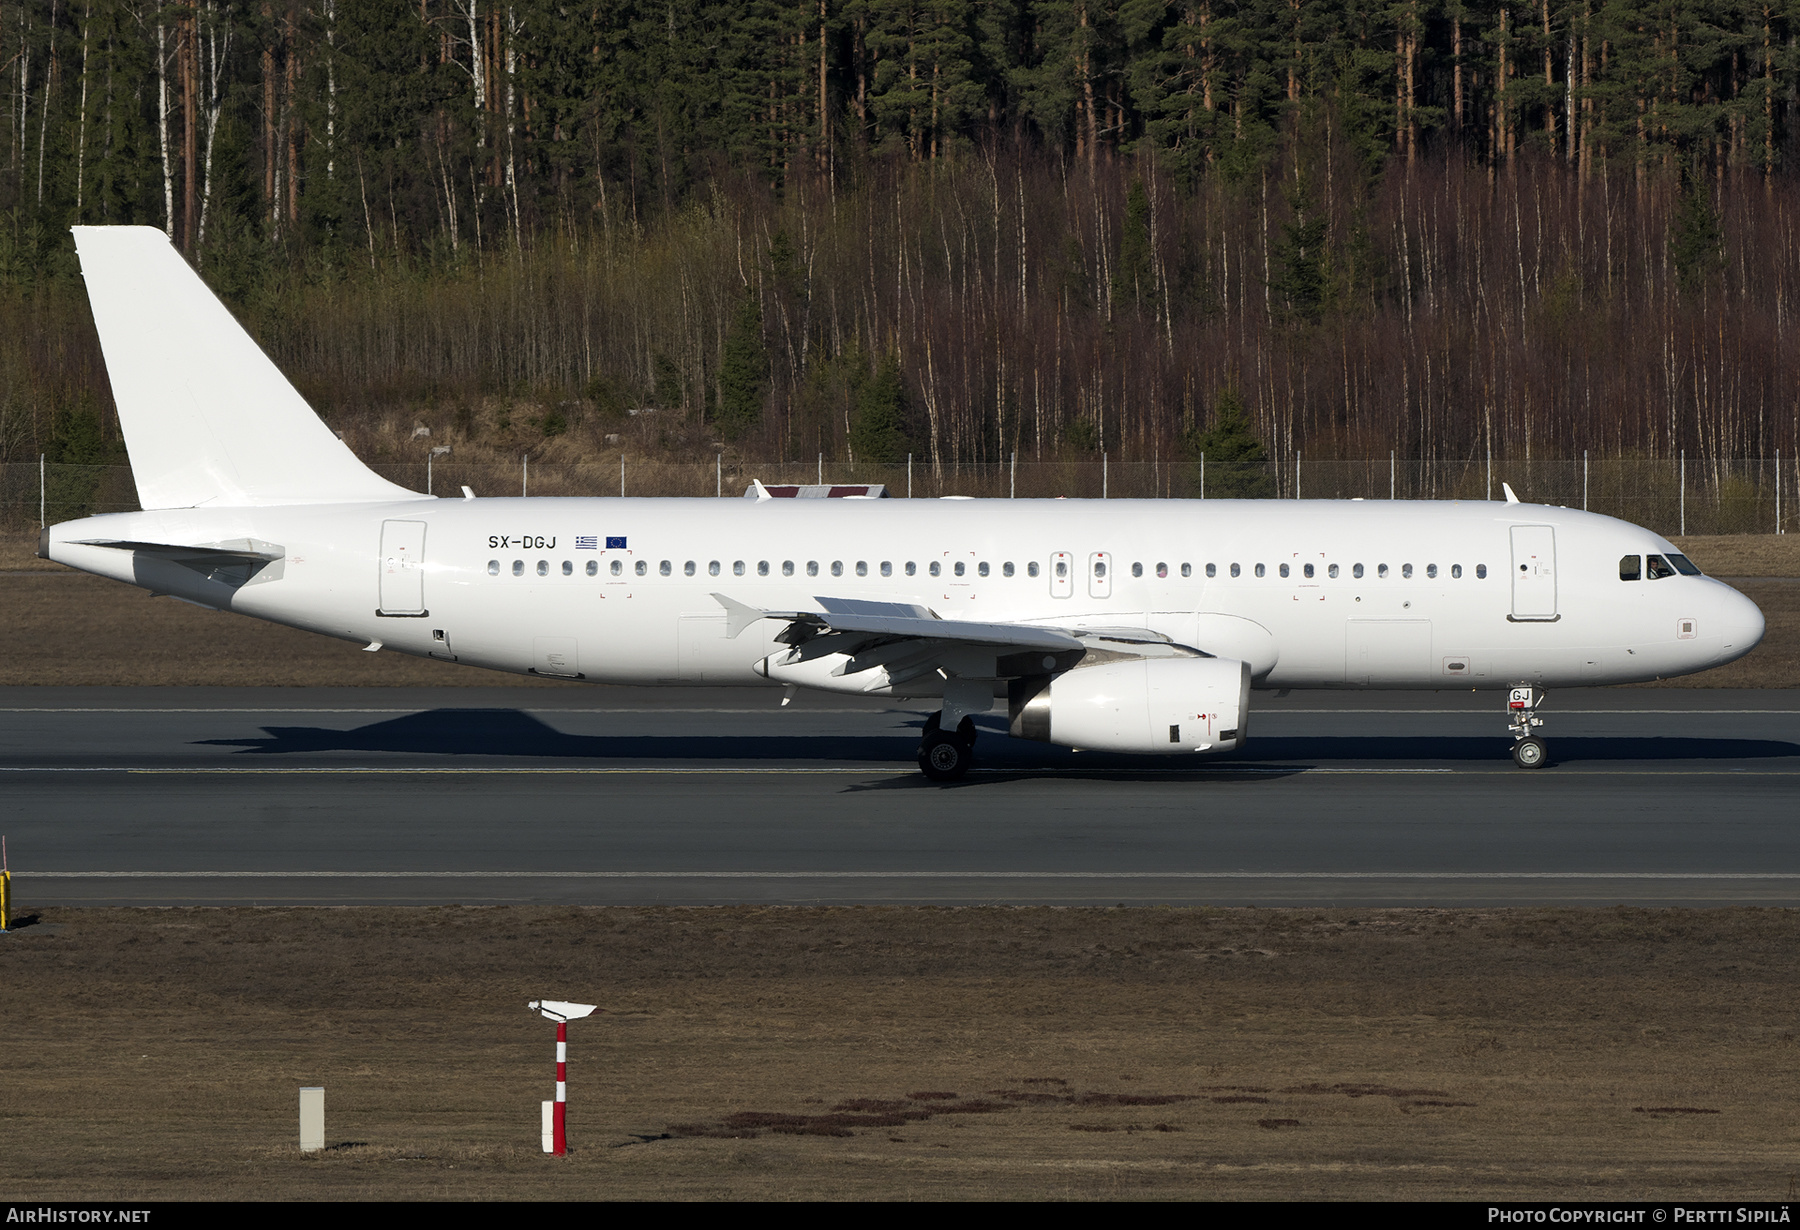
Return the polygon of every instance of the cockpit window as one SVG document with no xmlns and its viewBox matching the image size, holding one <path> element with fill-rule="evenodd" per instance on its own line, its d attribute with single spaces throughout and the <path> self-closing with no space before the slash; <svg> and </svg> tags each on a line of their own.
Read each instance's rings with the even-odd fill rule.
<svg viewBox="0 0 1800 1230">
<path fill-rule="evenodd" d="M 1647 569 L 1647 574 L 1650 580 L 1663 579 L 1677 574 L 1672 566 L 1662 555 L 1653 554 L 1646 557 Z"/>
<path fill-rule="evenodd" d="M 1701 570 L 1682 554 L 1670 553 L 1667 557 L 1681 575 L 1690 576 L 1701 575 Z"/>
<path fill-rule="evenodd" d="M 1634 555 L 1628 555 L 1621 558 L 1619 565 L 1619 576 L 1622 581 L 1637 581 L 1641 579 L 1641 557 Z"/>
</svg>

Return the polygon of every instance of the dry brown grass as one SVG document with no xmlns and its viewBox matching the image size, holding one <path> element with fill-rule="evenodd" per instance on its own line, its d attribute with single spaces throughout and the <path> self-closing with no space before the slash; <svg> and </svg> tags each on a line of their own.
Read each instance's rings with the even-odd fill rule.
<svg viewBox="0 0 1800 1230">
<path fill-rule="evenodd" d="M 1781 1199 L 1796 1165 L 1791 1112 L 1800 1088 L 1791 989 L 1800 982 L 1800 912 L 919 909 L 444 909 L 42 910 L 40 924 L 0 941 L 8 1024 L 0 1071 L 7 1136 L 0 1177 L 10 1199 L 1143 1197 Z M 558 1162 L 537 1152 L 538 1101 L 549 1094 L 553 1028 L 523 1009 L 539 995 L 601 1002 L 609 1015 L 571 1025 L 571 1156 Z M 327 1087 L 327 1153 L 296 1152 L 296 1088 Z"/>
<path fill-rule="evenodd" d="M 35 559 L 35 536 L 0 535 L 0 575 L 0 602 L 0 686 L 206 685 L 211 686 L 581 686 L 524 676 L 506 675 L 388 652 L 369 654 L 356 645 L 228 613 L 211 611 Z M 1763 644 L 1747 658 L 1723 668 L 1653 686 L 1698 687 L 1800 687 L 1800 586 L 1779 581 L 1738 581 L 1739 587 L 1762 607 L 1769 626 Z M 1682 544 L 1697 564 L 1716 576 L 1800 577 L 1800 536 L 1685 539 Z"/>
</svg>

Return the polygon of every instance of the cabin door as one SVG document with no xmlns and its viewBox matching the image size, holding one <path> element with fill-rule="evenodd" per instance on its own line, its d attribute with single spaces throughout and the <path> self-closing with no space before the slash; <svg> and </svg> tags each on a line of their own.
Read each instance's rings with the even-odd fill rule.
<svg viewBox="0 0 1800 1230">
<path fill-rule="evenodd" d="M 1511 531 L 1512 563 L 1512 619 L 1516 621 L 1552 621 L 1558 619 L 1554 532 L 1550 526 L 1512 526 Z"/>
<path fill-rule="evenodd" d="M 427 614 L 423 599 L 423 556 L 426 522 L 388 519 L 382 523 L 378 614 L 385 616 L 422 616 Z"/>
</svg>

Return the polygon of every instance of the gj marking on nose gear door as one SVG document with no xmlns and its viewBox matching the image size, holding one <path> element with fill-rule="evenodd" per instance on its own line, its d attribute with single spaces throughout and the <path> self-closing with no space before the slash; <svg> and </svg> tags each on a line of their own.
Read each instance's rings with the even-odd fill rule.
<svg viewBox="0 0 1800 1230">
<path fill-rule="evenodd" d="M 1553 621 L 1557 619 L 1554 530 L 1548 526 L 1512 526 L 1511 531 L 1512 563 L 1512 613 L 1509 618 L 1514 621 Z"/>
<path fill-rule="evenodd" d="M 388 520 L 383 522 L 381 539 L 379 608 L 377 613 L 383 616 L 423 616 L 427 614 L 423 601 L 423 550 L 427 523 L 407 520 Z"/>
</svg>

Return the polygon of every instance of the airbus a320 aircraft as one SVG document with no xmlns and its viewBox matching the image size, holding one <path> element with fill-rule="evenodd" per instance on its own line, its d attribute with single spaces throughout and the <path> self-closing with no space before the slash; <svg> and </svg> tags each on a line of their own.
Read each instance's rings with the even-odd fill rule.
<svg viewBox="0 0 1800 1230">
<path fill-rule="evenodd" d="M 1519 767 L 1538 768 L 1548 759 L 1536 710 L 1547 688 L 1642 681 L 1700 671 L 1741 657 L 1760 641 L 1765 621 L 1752 601 L 1700 571 L 1657 534 L 1601 515 L 1508 502 L 788 500 L 754 487 L 746 499 L 431 498 L 377 477 L 328 429 L 156 228 L 77 227 L 74 234 L 143 510 L 66 522 L 44 531 L 39 553 L 66 565 L 195 602 L 381 648 L 506 671 L 615 684 L 772 685 L 938 702 L 917 752 L 923 772 L 944 781 L 968 770 L 979 716 L 1004 703 L 1013 736 L 1076 748 L 1143 753 L 1227 752 L 1244 746 L 1253 689 L 1378 688 L 1503 690 Z"/>
</svg>

